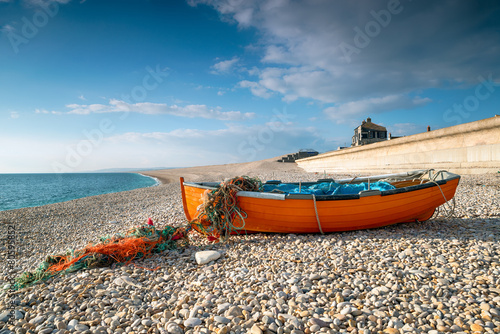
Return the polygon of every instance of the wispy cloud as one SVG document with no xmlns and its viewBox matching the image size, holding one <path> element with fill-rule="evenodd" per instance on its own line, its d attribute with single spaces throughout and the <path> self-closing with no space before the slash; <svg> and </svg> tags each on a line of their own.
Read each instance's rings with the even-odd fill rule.
<svg viewBox="0 0 500 334">
<path fill-rule="evenodd" d="M 365 115 L 382 113 L 394 110 L 403 110 L 412 109 L 418 106 L 424 105 L 432 101 L 428 98 L 424 98 L 416 97 L 412 98 L 402 95 L 389 95 L 382 97 L 372 98 L 355 101 L 324 109 L 324 113 L 331 119 L 338 123 L 345 123 L 352 120 L 357 119 Z"/>
<path fill-rule="evenodd" d="M 234 66 L 238 63 L 239 59 L 238 57 L 233 57 L 232 59 L 218 62 L 211 67 L 211 73 L 214 74 L 225 74 L 230 73 Z"/>
<path fill-rule="evenodd" d="M 243 113 L 239 111 L 220 111 L 221 107 L 212 108 L 202 105 L 188 105 L 182 106 L 145 102 L 132 104 L 121 100 L 111 99 L 108 104 L 70 104 L 65 106 L 70 110 L 66 112 L 50 111 L 37 109 L 36 113 L 70 114 L 85 115 L 103 113 L 123 113 L 127 112 L 151 115 L 170 115 L 191 118 L 197 118 L 214 119 L 228 121 L 240 121 L 250 119 L 254 117 L 255 113 Z"/>
<path fill-rule="evenodd" d="M 15 119 L 19 118 L 20 116 L 18 112 L 16 111 L 11 111 L 10 114 L 10 118 Z"/>
</svg>

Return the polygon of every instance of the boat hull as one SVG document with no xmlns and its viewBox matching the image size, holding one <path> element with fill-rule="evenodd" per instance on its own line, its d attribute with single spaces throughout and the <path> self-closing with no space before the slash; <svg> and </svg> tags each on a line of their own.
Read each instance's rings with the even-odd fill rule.
<svg viewBox="0 0 500 334">
<path fill-rule="evenodd" d="M 367 196 L 329 196 L 312 198 L 312 195 L 296 196 L 268 196 L 271 198 L 259 198 L 245 192 L 238 193 L 238 204 L 240 208 L 247 216 L 242 227 L 247 232 L 304 233 L 334 232 L 374 228 L 405 222 L 425 221 L 432 216 L 436 208 L 454 197 L 459 180 L 459 176 L 448 180 L 432 183 L 422 186 L 411 186 L 394 191 L 380 192 Z M 187 219 L 191 221 L 196 215 L 198 206 L 203 203 L 203 195 L 207 188 L 196 184 L 181 182 L 184 208 Z"/>
</svg>

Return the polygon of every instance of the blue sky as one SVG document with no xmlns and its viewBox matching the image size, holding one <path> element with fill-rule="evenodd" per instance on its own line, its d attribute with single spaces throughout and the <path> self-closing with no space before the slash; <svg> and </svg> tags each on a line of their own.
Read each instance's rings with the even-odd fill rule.
<svg viewBox="0 0 500 334">
<path fill-rule="evenodd" d="M 178 167 L 249 161 L 273 157 L 307 148 L 325 152 L 350 143 L 354 128 L 364 119 L 371 117 L 373 122 L 384 126 L 394 135 L 409 135 L 425 131 L 427 126 L 436 129 L 500 115 L 500 4 L 495 1 L 468 2 L 391 0 L 387 1 L 275 0 L 100 1 L 94 0 L 0 0 L 0 173 L 25 172 L 74 172 L 110 168 Z"/>
</svg>

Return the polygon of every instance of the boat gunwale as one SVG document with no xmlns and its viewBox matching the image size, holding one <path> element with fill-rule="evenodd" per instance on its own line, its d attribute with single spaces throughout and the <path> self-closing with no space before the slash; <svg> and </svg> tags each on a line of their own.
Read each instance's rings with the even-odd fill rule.
<svg viewBox="0 0 500 334">
<path fill-rule="evenodd" d="M 447 172 L 450 176 L 442 180 L 432 181 L 416 185 L 393 189 L 375 192 L 372 194 L 367 194 L 363 195 L 363 191 L 358 194 L 319 195 L 307 194 L 283 194 L 268 192 L 259 192 L 239 191 L 237 194 L 238 197 L 248 197 L 278 200 L 294 199 L 301 200 L 311 200 L 314 196 L 316 201 L 324 201 L 347 200 L 359 199 L 364 197 L 377 196 L 387 196 L 400 194 L 429 188 L 443 185 L 450 181 L 457 179 L 460 179 L 460 175 L 449 172 Z M 210 190 L 215 190 L 220 183 L 221 182 L 183 182 L 183 185 L 198 188 Z M 409 174 L 414 172 L 380 175 L 373 176 L 370 181 L 389 177 L 406 176 L 411 176 L 416 174 Z M 287 184 L 293 184 L 307 186 L 317 184 L 319 180 L 315 182 L 283 182 Z M 356 178 L 356 182 L 363 182 L 367 177 Z M 349 181 L 353 179 L 344 179 L 342 180 L 333 180 L 332 182 L 341 183 L 337 181 Z M 282 195 L 280 196 L 268 196 L 270 195 Z"/>
</svg>

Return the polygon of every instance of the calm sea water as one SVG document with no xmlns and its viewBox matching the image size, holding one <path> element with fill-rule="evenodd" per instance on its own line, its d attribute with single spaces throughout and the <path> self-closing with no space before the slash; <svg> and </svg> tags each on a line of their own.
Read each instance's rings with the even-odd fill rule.
<svg viewBox="0 0 500 334">
<path fill-rule="evenodd" d="M 152 178 L 138 174 L 132 173 L 66 173 L 64 174 L 0 174 L 0 211 L 28 207 L 38 206 L 71 200 L 84 197 L 130 190 L 140 188 L 152 186 L 157 184 L 156 180 Z"/>
</svg>

